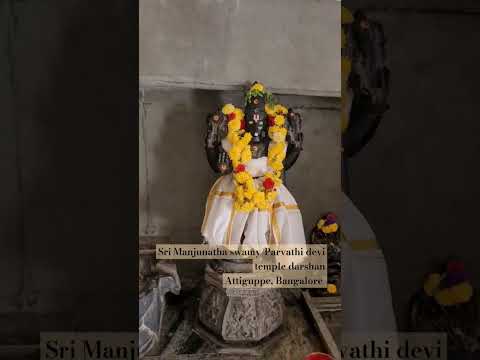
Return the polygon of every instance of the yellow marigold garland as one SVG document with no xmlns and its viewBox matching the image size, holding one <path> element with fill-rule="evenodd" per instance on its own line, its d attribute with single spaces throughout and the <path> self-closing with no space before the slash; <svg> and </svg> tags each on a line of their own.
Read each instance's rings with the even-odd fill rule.
<svg viewBox="0 0 480 360">
<path fill-rule="evenodd" d="M 276 188 L 282 184 L 281 178 L 284 160 L 287 146 L 285 140 L 287 133 L 285 126 L 285 116 L 288 112 L 287 108 L 278 104 L 274 106 L 266 105 L 265 108 L 266 114 L 274 119 L 274 125 L 270 126 L 268 133 L 272 142 L 269 148 L 267 164 L 273 170 L 264 175 L 262 179 L 260 188 L 258 188 L 252 176 L 246 169 L 246 165 L 252 158 L 252 154 L 250 146 L 252 135 L 241 128 L 244 120 L 244 112 L 231 104 L 227 104 L 222 108 L 222 112 L 229 118 L 227 139 L 231 146 L 228 155 L 232 163 L 234 171 L 233 176 L 235 185 L 234 196 L 234 204 L 235 210 L 249 212 L 255 209 L 264 210 L 270 210 L 277 195 Z M 264 91 L 263 85 L 257 83 L 250 89 L 257 91 Z"/>
</svg>

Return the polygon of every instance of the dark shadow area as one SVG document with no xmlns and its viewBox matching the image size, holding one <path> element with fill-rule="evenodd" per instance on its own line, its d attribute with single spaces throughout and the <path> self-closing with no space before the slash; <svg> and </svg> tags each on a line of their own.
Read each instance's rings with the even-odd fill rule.
<svg viewBox="0 0 480 360">
<path fill-rule="evenodd" d="M 17 270 L 7 272 L 21 291 L 21 307 L 10 311 L 13 327 L 9 327 L 9 332 L 21 338 L 26 333 L 37 340 L 39 331 L 62 331 L 77 330 L 100 331 L 136 331 L 138 325 L 137 315 L 138 186 L 138 3 L 111 1 L 94 2 L 72 0 L 68 1 L 37 1 L 8 2 L 13 6 L 11 15 L 15 22 L 12 53 L 15 59 L 13 105 L 15 117 L 10 122 L 10 133 L 15 132 L 20 171 L 21 194 L 9 203 L 22 207 L 23 236 L 9 236 L 8 247 L 23 251 L 1 250 L 12 262 L 23 261 L 24 276 L 20 277 Z M 15 152 L 11 149 L 2 165 L 14 167 Z M 15 228 L 15 220 L 3 217 L 2 229 Z M 14 197 L 16 192 L 3 186 L 2 193 Z M 28 315 L 29 319 L 23 327 L 22 320 Z M 9 214 L 14 217 L 14 208 Z"/>
<path fill-rule="evenodd" d="M 3 191 L 0 192 L 0 272 L 5 275 L 0 292 L 0 323 L 8 321 L 5 313 L 16 308 L 21 285 L 23 280 L 22 267 L 22 215 L 20 205 L 20 178 L 18 162 L 17 135 L 17 125 L 14 119 L 13 92 L 14 87 L 13 80 L 13 58 L 12 54 L 13 38 L 13 24 L 11 3 L 5 1 L 0 4 L 0 106 L 1 110 L 0 133 L 0 151 L 2 158 L 0 165 L 0 185 Z M 5 333 L 6 329 L 2 326 L 0 330 L 0 338 Z"/>
</svg>

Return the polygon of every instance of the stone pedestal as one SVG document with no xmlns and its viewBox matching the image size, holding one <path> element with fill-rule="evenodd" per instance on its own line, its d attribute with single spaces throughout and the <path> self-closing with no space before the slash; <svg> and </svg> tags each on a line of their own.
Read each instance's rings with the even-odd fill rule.
<svg viewBox="0 0 480 360">
<path fill-rule="evenodd" d="M 224 348 L 242 351 L 248 349 L 252 352 L 259 352 L 262 348 L 278 338 L 284 318 L 284 306 L 282 294 L 276 289 L 229 289 L 229 291 L 222 286 L 222 272 L 251 272 L 252 268 L 251 262 L 222 260 L 206 265 L 205 278 L 206 284 L 200 299 L 196 329 L 198 334 Z"/>
</svg>

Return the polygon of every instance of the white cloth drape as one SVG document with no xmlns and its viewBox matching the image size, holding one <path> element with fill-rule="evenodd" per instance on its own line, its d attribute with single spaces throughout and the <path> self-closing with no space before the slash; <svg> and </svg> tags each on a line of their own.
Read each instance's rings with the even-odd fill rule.
<svg viewBox="0 0 480 360">
<path fill-rule="evenodd" d="M 249 213 L 234 210 L 233 202 L 234 183 L 232 175 L 230 174 L 219 178 L 213 186 L 207 200 L 204 220 L 201 232 L 206 241 L 212 245 L 237 245 L 242 243 L 242 234 L 244 235 L 243 244 L 254 247 L 265 247 L 273 245 L 289 245 L 294 244 L 305 245 L 305 237 L 301 213 L 295 200 L 285 186 L 281 185 L 278 189 L 277 198 L 271 211 L 263 211 L 255 210 Z"/>
<path fill-rule="evenodd" d="M 382 252 L 378 247 L 374 233 L 361 213 L 355 206 L 348 197 L 344 196 L 344 200 L 340 217 L 341 227 L 345 240 L 342 245 L 342 301 L 344 314 L 343 321 L 343 331 L 350 333 L 394 333 L 396 329 L 396 323 L 394 314 L 387 266 Z"/>
</svg>

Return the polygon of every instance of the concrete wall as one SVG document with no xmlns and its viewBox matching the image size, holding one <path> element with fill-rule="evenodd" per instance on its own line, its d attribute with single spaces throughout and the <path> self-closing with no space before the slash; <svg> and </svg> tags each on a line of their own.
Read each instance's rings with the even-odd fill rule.
<svg viewBox="0 0 480 360">
<path fill-rule="evenodd" d="M 194 87 L 209 87 L 218 88 L 247 81 L 260 80 L 279 92 L 326 96 L 339 96 L 340 88 L 340 25 L 340 2 L 333 0 L 305 0 L 294 2 L 286 0 L 200 0 L 141 0 L 140 5 L 140 78 L 144 85 L 159 84 L 188 84 Z"/>
<path fill-rule="evenodd" d="M 209 190 L 217 176 L 209 167 L 204 150 L 204 137 L 206 133 L 206 117 L 208 113 L 217 110 L 226 102 L 232 102 L 240 106 L 242 102 L 242 94 L 238 92 L 229 92 L 198 90 L 185 90 L 165 91 L 150 91 L 146 96 L 146 101 L 152 103 L 148 107 L 148 116 L 145 122 L 145 138 L 140 133 L 140 233 L 145 230 L 147 212 L 145 200 L 146 192 L 145 143 L 146 139 L 149 179 L 149 190 L 153 220 L 162 233 L 171 233 L 171 241 L 182 243 L 197 243 L 201 242 L 200 227 L 203 219 L 205 202 Z M 338 100 L 299 96 L 280 96 L 279 100 L 286 105 L 295 107 L 303 115 L 305 139 L 304 149 L 298 161 L 287 174 L 287 186 L 299 203 L 304 219 L 305 228 L 308 232 L 319 216 L 326 211 L 337 211 L 340 193 L 340 140 Z"/>
<path fill-rule="evenodd" d="M 387 48 L 392 75 L 391 106 L 371 143 L 352 161 L 351 178 L 352 198 L 371 224 L 384 251 L 389 267 L 394 302 L 399 324 L 405 327 L 409 296 L 421 285 L 423 276 L 433 263 L 453 253 L 462 256 L 477 285 L 480 273 L 474 223 L 478 223 L 479 175 L 474 170 L 480 154 L 478 143 L 480 124 L 477 117 L 478 63 L 479 56 L 474 44 L 478 43 L 479 15 L 463 15 L 454 9 L 443 8 L 445 12 L 413 10 L 372 11 L 370 15 L 384 24 L 388 39 Z M 385 2 L 375 1 L 377 6 L 386 6 Z"/>
</svg>

